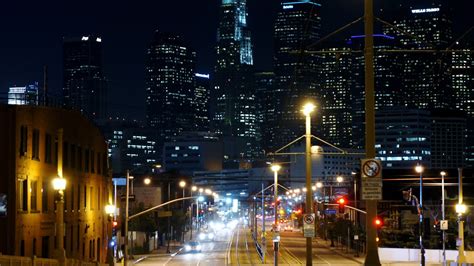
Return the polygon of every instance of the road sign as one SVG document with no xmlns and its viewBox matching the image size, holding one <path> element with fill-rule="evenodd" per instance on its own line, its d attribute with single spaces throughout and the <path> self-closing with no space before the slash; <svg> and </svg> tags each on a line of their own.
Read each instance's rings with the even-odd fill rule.
<svg viewBox="0 0 474 266">
<path fill-rule="evenodd" d="M 381 162 L 380 160 L 376 159 L 362 159 L 361 162 L 361 167 L 362 177 L 368 177 L 373 178 L 378 177 L 376 178 L 381 178 L 382 167 Z"/>
<path fill-rule="evenodd" d="M 441 220 L 440 223 L 440 229 L 443 230 L 448 230 L 448 220 Z"/>
<path fill-rule="evenodd" d="M 158 213 L 158 217 L 171 217 L 172 215 L 172 211 L 159 211 Z"/>
<path fill-rule="evenodd" d="M 335 215 L 337 211 L 334 209 L 326 209 L 325 212 L 325 214 L 330 215 Z"/>
<path fill-rule="evenodd" d="M 129 201 L 134 201 L 135 199 L 135 195 L 129 195 Z M 120 197 L 121 201 L 125 201 L 126 199 L 126 195 L 121 195 Z"/>
<path fill-rule="evenodd" d="M 362 187 L 362 200 L 381 200 L 382 198 L 382 187 Z"/>
<path fill-rule="evenodd" d="M 311 214 L 304 214 L 303 219 L 303 227 L 304 237 L 315 237 L 315 214 L 313 213 Z"/>
</svg>

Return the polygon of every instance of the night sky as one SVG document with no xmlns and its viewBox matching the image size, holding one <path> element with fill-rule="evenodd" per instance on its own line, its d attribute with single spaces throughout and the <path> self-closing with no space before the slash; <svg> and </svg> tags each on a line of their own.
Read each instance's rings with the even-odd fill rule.
<svg viewBox="0 0 474 266">
<path fill-rule="evenodd" d="M 2 0 L 0 6 L 0 94 L 6 93 L 9 86 L 30 84 L 35 81 L 42 81 L 43 64 L 49 66 L 49 86 L 51 91 L 59 93 L 62 83 L 62 37 L 78 36 L 96 34 L 102 37 L 105 75 L 109 82 L 109 112 L 114 115 L 127 113 L 135 118 L 142 119 L 144 98 L 144 59 L 146 49 L 155 29 L 173 32 L 181 35 L 198 54 L 197 68 L 200 73 L 210 73 L 214 62 L 214 49 L 220 0 L 129 0 L 94 0 L 57 1 L 37 0 Z M 255 66 L 260 70 L 272 70 L 272 43 L 273 23 L 280 0 L 248 0 L 249 23 L 253 36 Z M 363 0 L 322 0 L 323 35 L 363 15 Z M 455 30 L 458 35 L 474 24 L 471 15 L 474 5 L 472 1 L 450 0 L 454 13 Z M 376 0 L 376 10 L 381 8 L 388 9 L 395 8 L 401 0 Z"/>
</svg>

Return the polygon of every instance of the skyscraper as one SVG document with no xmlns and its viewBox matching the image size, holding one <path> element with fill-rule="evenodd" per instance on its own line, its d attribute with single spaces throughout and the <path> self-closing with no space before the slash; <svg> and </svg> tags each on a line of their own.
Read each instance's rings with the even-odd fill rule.
<svg viewBox="0 0 474 266">
<path fill-rule="evenodd" d="M 221 0 L 220 13 L 216 50 L 217 58 L 211 96 L 211 115 L 213 131 L 231 143 L 234 149 L 224 154 L 229 158 L 253 157 L 259 150 L 256 146 L 257 129 L 255 87 L 253 80 L 253 57 L 250 31 L 247 27 L 247 13 L 246 0 Z"/>
<path fill-rule="evenodd" d="M 416 51 L 404 53 L 398 55 L 403 66 L 401 74 L 402 84 L 403 89 L 401 93 L 404 100 L 404 105 L 413 108 L 429 109 L 434 108 L 451 108 L 453 101 L 452 94 L 450 90 L 449 75 L 449 57 L 444 54 L 434 52 L 438 49 L 445 49 L 452 43 L 452 30 L 451 11 L 447 7 L 437 4 L 426 6 L 409 7 L 403 6 L 390 16 L 392 16 L 391 21 L 396 28 L 384 26 L 384 33 L 395 37 L 401 41 L 401 48 L 413 50 L 433 50 L 433 52 L 422 52 Z"/>
<path fill-rule="evenodd" d="M 180 37 L 174 34 L 155 31 L 152 41 L 146 53 L 145 80 L 146 89 L 145 93 L 146 97 L 146 119 L 149 126 L 158 130 L 158 147 L 162 147 L 164 142 L 184 131 L 192 131 L 195 129 L 194 122 L 194 110 L 195 62 L 196 54 L 184 42 Z"/>
<path fill-rule="evenodd" d="M 195 119 L 194 123 L 196 124 L 196 131 L 209 131 L 209 118 L 210 116 L 209 111 L 210 85 L 210 74 L 205 74 L 195 73 L 195 87 L 193 104 L 195 108 Z"/>
<path fill-rule="evenodd" d="M 282 0 L 274 26 L 274 66 L 276 89 L 276 123 L 272 126 L 275 137 L 275 142 L 274 146 L 278 148 L 284 145 L 303 134 L 304 118 L 300 111 L 305 100 L 314 100 L 317 95 L 317 84 L 316 79 L 318 59 L 316 55 L 304 53 L 308 46 L 314 43 L 320 38 L 321 18 L 320 14 L 321 4 L 316 0 L 302 0 L 298 1 L 288 0 Z"/>
<path fill-rule="evenodd" d="M 83 37 L 64 38 L 63 43 L 63 103 L 66 107 L 81 111 L 88 117 L 92 119 L 100 119 L 106 117 L 106 111 L 107 83 L 103 74 L 102 63 L 102 38 L 95 36 L 81 36 Z"/>
</svg>

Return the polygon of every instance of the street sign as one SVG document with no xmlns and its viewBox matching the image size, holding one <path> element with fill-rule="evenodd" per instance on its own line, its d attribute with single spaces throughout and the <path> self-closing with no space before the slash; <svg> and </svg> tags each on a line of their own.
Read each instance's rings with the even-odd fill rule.
<svg viewBox="0 0 474 266">
<path fill-rule="evenodd" d="M 134 201 L 135 199 L 135 195 L 129 195 L 129 201 Z M 120 197 L 121 201 L 125 201 L 126 199 L 126 195 L 121 195 Z"/>
<path fill-rule="evenodd" d="M 171 217 L 172 215 L 172 211 L 159 211 L 158 213 L 158 217 L 162 218 L 163 217 Z"/>
<path fill-rule="evenodd" d="M 303 219 L 303 227 L 304 237 L 315 237 L 315 214 L 313 213 L 311 214 L 304 214 Z"/>
<path fill-rule="evenodd" d="M 377 159 L 362 159 L 361 162 L 361 167 L 362 177 L 377 178 L 381 178 L 382 168 L 381 161 Z"/>
<path fill-rule="evenodd" d="M 440 229 L 443 230 L 448 230 L 448 220 L 441 220 L 440 223 Z"/>
<path fill-rule="evenodd" d="M 337 211 L 334 209 L 326 209 L 325 212 L 325 214 L 330 215 L 335 215 Z"/>
<path fill-rule="evenodd" d="M 382 187 L 362 187 L 362 200 L 381 200 L 382 198 Z"/>
</svg>

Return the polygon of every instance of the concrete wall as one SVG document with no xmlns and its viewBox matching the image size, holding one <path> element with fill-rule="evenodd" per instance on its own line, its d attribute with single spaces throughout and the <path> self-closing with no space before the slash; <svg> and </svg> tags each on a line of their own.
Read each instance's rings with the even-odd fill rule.
<svg viewBox="0 0 474 266">
<path fill-rule="evenodd" d="M 391 261 L 395 262 L 411 262 L 420 261 L 420 249 L 388 248 L 378 248 L 380 260 L 383 262 Z M 426 249 L 425 258 L 427 262 L 442 262 L 443 259 L 442 250 L 438 250 Z M 458 250 L 446 250 L 446 261 L 456 261 L 458 254 Z M 466 259 L 468 263 L 474 263 L 474 251 L 466 251 L 465 253 Z"/>
</svg>

